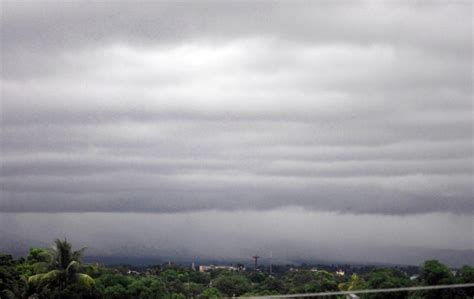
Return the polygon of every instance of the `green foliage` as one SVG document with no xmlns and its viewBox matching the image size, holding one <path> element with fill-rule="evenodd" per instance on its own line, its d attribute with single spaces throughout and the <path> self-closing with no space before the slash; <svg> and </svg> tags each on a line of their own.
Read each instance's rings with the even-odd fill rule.
<svg viewBox="0 0 474 299">
<path fill-rule="evenodd" d="M 226 296 L 232 297 L 233 296 L 239 296 L 249 291 L 251 286 L 249 279 L 245 276 L 239 273 L 224 273 L 220 275 L 212 282 L 214 286 Z"/>
<path fill-rule="evenodd" d="M 253 283 L 261 283 L 269 276 L 262 272 L 252 272 L 249 276 L 250 281 Z"/>
<path fill-rule="evenodd" d="M 121 285 L 125 287 L 129 285 L 131 282 L 131 278 L 125 276 L 118 273 L 105 273 L 102 275 L 97 279 L 96 280 L 96 284 L 98 288 L 105 288 L 111 286 L 117 285 Z"/>
<path fill-rule="evenodd" d="M 210 281 L 211 281 L 211 277 L 209 273 L 205 272 L 194 271 L 190 271 L 189 274 L 189 281 L 192 282 L 199 284 L 205 285 L 205 286 L 209 285 Z"/>
<path fill-rule="evenodd" d="M 269 296 L 281 294 L 325 292 L 343 290 L 377 289 L 405 287 L 418 284 L 429 285 L 456 283 L 474 283 L 474 267 L 464 265 L 454 276 L 449 268 L 435 260 L 426 261 L 421 270 L 421 274 L 418 280 L 412 282 L 405 273 L 393 268 L 363 268 L 362 275 L 341 276 L 335 277 L 332 273 L 323 270 L 315 271 L 306 270 L 304 266 L 296 271 L 280 271 L 274 276 L 264 272 L 247 271 L 233 272 L 222 269 L 205 273 L 173 265 L 163 266 L 154 266 L 144 271 L 130 273 L 130 267 L 122 266 L 110 268 L 97 265 L 81 265 L 80 258 L 84 250 L 73 251 L 71 245 L 65 240 L 56 240 L 53 250 L 35 248 L 31 249 L 26 259 L 15 260 L 9 255 L 0 255 L 0 298 L 77 299 L 142 299 L 146 298 L 157 299 L 184 299 L 188 298 L 207 299 L 216 299 L 235 296 Z M 403 292 L 361 295 L 362 299 L 381 298 L 409 298 L 414 299 L 429 298 L 473 298 L 474 288 L 409 292 Z"/>
<path fill-rule="evenodd" d="M 332 274 L 328 272 L 323 270 L 315 272 L 310 271 L 306 270 L 302 270 L 289 273 L 286 277 L 286 287 L 289 291 L 289 293 L 307 293 L 320 292 L 333 291 L 338 290 L 338 283 L 336 279 Z"/>
<path fill-rule="evenodd" d="M 451 284 L 455 282 L 454 277 L 452 273 L 449 268 L 445 265 L 436 260 L 428 260 L 423 265 L 421 278 L 424 285 L 432 285 Z M 456 294 L 458 290 L 445 289 L 443 290 L 432 290 L 424 292 L 419 292 L 423 297 L 428 299 L 441 298 L 439 299 L 448 298 L 457 298 Z"/>
<path fill-rule="evenodd" d="M 283 294 L 287 293 L 287 290 L 282 280 L 276 277 L 270 276 L 263 281 L 263 282 L 259 284 L 257 290 L 258 290 L 258 294 L 264 295 L 277 294 Z"/>
<path fill-rule="evenodd" d="M 27 257 L 26 261 L 18 265 L 17 269 L 24 277 L 28 277 L 37 274 L 43 273 L 48 271 L 51 263 L 52 257 L 51 253 L 49 250 L 41 248 L 31 248 Z"/>
<path fill-rule="evenodd" d="M 27 263 L 31 264 L 40 263 L 50 263 L 52 258 L 51 253 L 47 249 L 41 248 L 31 248 L 27 257 Z"/>
<path fill-rule="evenodd" d="M 138 280 L 138 279 L 133 281 L 129 286 L 128 284 L 127 293 L 133 298 L 143 298 L 143 299 L 147 298 L 151 298 L 152 294 L 148 287 L 144 284 L 143 280 Z"/>
<path fill-rule="evenodd" d="M 105 273 L 96 279 L 96 285 L 98 290 L 103 293 L 105 298 L 109 298 L 113 299 L 120 298 L 126 299 L 131 298 L 164 298 L 167 294 L 164 283 L 159 277 L 153 276 L 148 276 L 144 277 L 140 276 L 127 276 L 117 273 Z"/>
<path fill-rule="evenodd" d="M 422 271 L 422 278 L 425 285 L 430 285 L 449 284 L 453 283 L 453 276 L 449 268 L 445 265 L 436 260 L 427 260 L 424 264 Z"/>
<path fill-rule="evenodd" d="M 458 274 L 457 281 L 459 283 L 474 283 L 474 267 L 468 266 L 469 265 L 464 265 L 460 270 Z"/>
<path fill-rule="evenodd" d="M 311 292 L 322 292 L 337 291 L 338 289 L 338 284 L 334 276 L 330 273 L 326 271 L 322 270 L 323 271 L 318 271 L 315 273 L 313 281 L 307 287 L 308 291 Z"/>
<path fill-rule="evenodd" d="M 199 299 L 219 299 L 223 297 L 222 293 L 216 288 L 212 288 L 212 287 L 204 290 L 199 297 Z"/>
<path fill-rule="evenodd" d="M 400 271 L 393 269 L 381 268 L 375 270 L 370 273 L 367 279 L 367 289 L 378 289 L 393 288 L 408 287 L 411 283 L 408 276 Z M 405 292 L 396 292 L 392 293 L 369 294 L 366 298 L 386 298 L 391 299 L 406 298 L 408 294 Z"/>
<path fill-rule="evenodd" d="M 56 239 L 55 242 L 55 247 L 50 251 L 35 248 L 31 249 L 27 261 L 31 268 L 25 268 L 26 272 L 36 273 L 40 270 L 45 272 L 29 276 L 28 282 L 30 293 L 35 293 L 44 298 L 86 298 L 93 295 L 95 290 L 94 285 L 94 280 L 86 274 L 79 272 L 81 255 L 84 249 L 77 251 L 72 251 L 72 245 L 65 240 Z M 44 265 L 49 261 L 49 265 Z"/>
<path fill-rule="evenodd" d="M 468 283 L 474 283 L 474 267 L 468 266 L 469 265 L 464 265 L 460 270 L 457 275 L 456 280 L 457 283 L 463 283 L 461 284 Z M 474 296 L 474 288 L 467 288 L 465 289 L 459 289 L 459 293 L 467 298 L 473 298 Z"/>
<path fill-rule="evenodd" d="M 183 294 L 179 293 L 174 293 L 166 295 L 165 299 L 184 299 L 186 298 Z"/>
<path fill-rule="evenodd" d="M 310 283 L 314 278 L 313 272 L 305 270 L 300 270 L 302 271 L 297 271 L 288 273 L 285 278 L 285 283 L 286 287 L 289 291 L 290 294 L 305 293 L 306 291 L 306 285 Z"/>
<path fill-rule="evenodd" d="M 163 280 L 165 282 L 166 288 L 166 292 L 170 294 L 183 294 L 185 291 L 185 287 L 184 282 L 188 282 L 188 275 L 182 271 L 178 269 L 174 268 L 167 268 L 161 272 L 160 276 Z"/>
<path fill-rule="evenodd" d="M 16 264 L 11 255 L 6 255 L 0 254 L 0 298 L 20 298 L 26 290 L 26 283 L 24 279 L 22 279 L 21 274 L 17 269 Z"/>
<path fill-rule="evenodd" d="M 115 285 L 114 285 L 106 287 L 103 291 L 104 297 L 110 299 L 123 299 L 128 298 L 127 290 L 126 289 L 123 285 L 119 284 Z"/>
<path fill-rule="evenodd" d="M 350 279 L 349 281 L 345 283 L 341 283 L 339 286 L 339 289 L 346 291 L 356 290 L 360 290 L 368 288 L 367 285 L 366 281 L 355 273 L 353 274 L 352 274 Z"/>
</svg>

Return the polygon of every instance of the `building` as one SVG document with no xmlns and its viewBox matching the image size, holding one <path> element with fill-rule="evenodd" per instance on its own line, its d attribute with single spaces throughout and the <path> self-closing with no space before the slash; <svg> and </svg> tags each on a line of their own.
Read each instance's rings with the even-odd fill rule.
<svg viewBox="0 0 474 299">
<path fill-rule="evenodd" d="M 338 276 L 344 276 L 345 274 L 346 273 L 342 270 L 338 270 L 334 273 Z"/>
<path fill-rule="evenodd" d="M 236 271 L 245 271 L 245 267 L 228 266 L 220 265 L 200 265 L 199 268 L 199 272 L 205 272 L 213 270 L 218 270 L 223 269 L 221 270 Z"/>
</svg>

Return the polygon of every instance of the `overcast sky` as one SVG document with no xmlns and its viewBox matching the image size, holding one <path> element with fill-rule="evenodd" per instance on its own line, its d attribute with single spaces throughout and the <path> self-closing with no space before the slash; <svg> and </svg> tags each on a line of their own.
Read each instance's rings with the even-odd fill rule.
<svg viewBox="0 0 474 299">
<path fill-rule="evenodd" d="M 360 246 L 359 259 L 376 247 L 392 245 L 389 236 L 398 235 L 397 246 L 463 250 L 473 250 L 473 115 L 472 84 L 473 10 L 471 2 L 376 1 L 216 2 L 169 2 L 1 1 L 1 112 L 0 224 L 10 229 L 9 239 L 43 239 L 62 234 L 96 246 L 97 252 L 112 252 L 122 246 L 172 250 L 225 257 L 231 240 L 233 254 L 240 257 L 250 252 L 293 244 L 307 257 L 325 258 L 324 248 Z M 213 248 L 195 244 L 202 239 Z M 88 222 L 83 229 L 77 223 Z"/>
</svg>

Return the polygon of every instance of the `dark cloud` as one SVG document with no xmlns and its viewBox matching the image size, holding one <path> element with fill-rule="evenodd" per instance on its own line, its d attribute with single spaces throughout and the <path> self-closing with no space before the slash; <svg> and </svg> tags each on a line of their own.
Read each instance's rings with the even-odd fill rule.
<svg viewBox="0 0 474 299">
<path fill-rule="evenodd" d="M 202 38 L 223 38 L 265 34 L 280 36 L 284 38 L 311 42 L 346 41 L 364 44 L 383 41 L 414 44 L 418 43 L 447 48 L 467 45 L 465 34 L 471 31 L 470 25 L 464 21 L 470 16 L 469 3 L 460 1 L 449 4 L 443 1 L 424 4 L 397 2 L 388 3 L 360 2 L 347 3 L 296 1 L 290 6 L 283 2 L 256 1 L 251 4 L 242 2 L 224 3 L 217 3 L 213 1 L 197 3 L 156 3 L 144 1 L 140 3 L 123 1 L 115 2 L 88 3 L 83 1 L 71 1 L 60 3 L 54 3 L 47 1 L 25 2 L 5 1 L 3 20 L 10 25 L 3 30 L 6 40 L 11 44 L 30 44 L 49 47 L 68 47 L 117 39 L 144 42 L 165 41 L 174 42 L 178 40 Z M 467 49 L 458 48 L 461 52 Z"/>
<path fill-rule="evenodd" d="M 270 210 L 289 206 L 303 207 L 308 210 L 382 214 L 404 214 L 446 212 L 471 215 L 473 211 L 472 178 L 472 9 L 469 3 L 391 3 L 359 2 L 350 4 L 300 1 L 289 5 L 282 2 L 230 3 L 122 3 L 70 1 L 61 3 L 3 1 L 2 6 L 2 59 L 0 212 L 136 212 L 175 213 L 211 210 Z"/>
</svg>

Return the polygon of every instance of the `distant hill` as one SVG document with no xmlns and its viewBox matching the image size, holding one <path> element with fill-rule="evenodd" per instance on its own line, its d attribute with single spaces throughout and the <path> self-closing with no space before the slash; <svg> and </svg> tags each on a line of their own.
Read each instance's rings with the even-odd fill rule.
<svg viewBox="0 0 474 299">
<path fill-rule="evenodd" d="M 50 247 L 52 243 L 43 242 L 38 240 L 25 238 L 20 238 L 10 233 L 4 231 L 0 231 L 0 252 L 2 252 L 14 255 L 15 257 L 27 255 L 31 247 Z"/>
<path fill-rule="evenodd" d="M 346 250 L 322 250 L 318 252 L 305 253 L 300 251 L 298 256 L 279 254 L 277 250 L 273 250 L 272 264 L 297 264 L 306 263 L 341 264 L 345 263 L 371 265 L 420 265 L 427 259 L 437 259 L 452 267 L 459 267 L 465 264 L 474 265 L 474 250 L 460 250 L 407 247 L 383 247 L 379 248 L 370 248 L 370 254 L 363 248 L 350 248 Z M 178 251 L 164 251 L 159 249 L 142 246 L 138 247 L 131 244 L 124 247 L 103 250 L 89 246 L 86 252 L 85 261 L 90 262 L 96 262 L 109 265 L 120 264 L 127 264 L 141 266 L 164 263 L 170 261 L 177 263 L 188 264 L 192 262 L 229 264 L 230 263 L 241 263 L 252 265 L 251 256 L 213 257 L 193 252 L 189 249 Z M 27 255 L 30 247 L 50 247 L 52 243 L 33 239 L 20 238 L 8 232 L 0 231 L 0 252 L 8 253 L 17 257 Z M 269 264 L 268 259 L 262 258 L 260 264 Z M 87 246 L 89 244 L 73 244 L 78 247 Z"/>
</svg>

